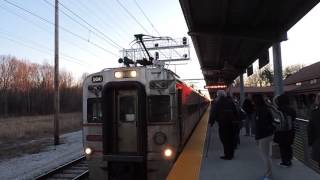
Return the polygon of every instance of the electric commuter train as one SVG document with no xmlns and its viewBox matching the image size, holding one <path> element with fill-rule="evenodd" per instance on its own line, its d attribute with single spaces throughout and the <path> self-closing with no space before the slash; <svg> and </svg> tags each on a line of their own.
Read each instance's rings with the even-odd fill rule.
<svg viewBox="0 0 320 180">
<path fill-rule="evenodd" d="M 128 180 L 132 179 L 147 180 L 160 180 L 166 178 L 170 169 L 180 153 L 189 137 L 209 104 L 209 100 L 204 96 L 182 82 L 175 73 L 163 67 L 147 66 L 139 67 L 125 67 L 109 69 L 105 69 L 100 72 L 89 75 L 85 80 L 83 86 L 83 133 L 84 146 L 89 168 L 90 179 L 107 179 Z"/>
</svg>

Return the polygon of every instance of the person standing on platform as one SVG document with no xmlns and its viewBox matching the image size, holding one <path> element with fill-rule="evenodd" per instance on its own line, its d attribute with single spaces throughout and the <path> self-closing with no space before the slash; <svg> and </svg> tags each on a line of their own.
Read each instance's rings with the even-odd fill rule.
<svg viewBox="0 0 320 180">
<path fill-rule="evenodd" d="M 310 121 L 308 125 L 308 142 L 309 146 L 312 146 L 312 159 L 313 159 L 318 162 L 319 169 L 320 167 L 320 94 L 319 92 L 316 96 L 315 103 L 315 107 L 312 112 Z"/>
<path fill-rule="evenodd" d="M 255 127 L 254 122 L 254 110 L 251 100 L 248 98 L 246 98 L 243 103 L 242 108 L 246 113 L 245 128 L 246 132 L 245 136 L 249 136 L 254 135 L 255 131 L 254 133 L 254 125 Z"/>
<path fill-rule="evenodd" d="M 236 98 L 232 98 L 232 97 L 231 93 L 230 96 L 228 96 L 233 102 L 236 108 L 237 112 L 237 117 L 233 123 L 235 133 L 234 136 L 235 134 L 234 141 L 234 146 L 236 150 L 239 144 L 240 146 L 240 131 L 243 125 L 242 121 L 246 118 L 246 114 L 242 109 L 239 104 L 238 100 Z"/>
<path fill-rule="evenodd" d="M 273 139 L 274 127 L 272 123 L 273 121 L 273 117 L 262 95 L 260 94 L 255 94 L 253 97 L 253 101 L 256 110 L 254 118 L 255 118 L 255 138 L 258 142 L 259 149 L 266 169 L 265 170 L 263 178 L 265 180 L 269 180 L 269 179 L 272 175 L 272 162 L 271 158 L 269 154 L 270 150 L 270 145 Z"/>
<path fill-rule="evenodd" d="M 211 109 L 210 114 L 209 122 L 211 127 L 213 125 L 215 121 L 217 121 L 219 128 L 219 136 L 224 148 L 224 156 L 219 157 L 225 160 L 229 160 L 233 159 L 234 155 L 234 142 L 235 132 L 233 124 L 234 121 L 236 121 L 237 115 L 237 111 L 232 99 L 226 97 L 226 93 L 222 90 L 218 90 L 217 93 L 217 97 Z"/>
<path fill-rule="evenodd" d="M 279 164 L 284 167 L 290 167 L 292 164 L 291 160 L 292 162 L 293 154 L 292 145 L 294 141 L 295 132 L 294 129 L 294 122 L 296 118 L 296 113 L 294 109 L 290 107 L 290 103 L 289 98 L 286 94 L 282 94 L 275 99 L 275 103 L 277 104 L 278 109 L 283 115 L 283 119 L 278 130 L 275 133 L 274 138 L 274 142 L 278 143 L 279 145 L 281 158 L 282 162 Z"/>
</svg>

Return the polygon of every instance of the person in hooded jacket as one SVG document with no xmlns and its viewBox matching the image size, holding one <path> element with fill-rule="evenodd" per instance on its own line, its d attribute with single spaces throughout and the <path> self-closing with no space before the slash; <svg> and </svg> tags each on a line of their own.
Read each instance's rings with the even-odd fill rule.
<svg viewBox="0 0 320 180">
<path fill-rule="evenodd" d="M 319 92 L 316 96 L 315 103 L 315 107 L 312 112 L 310 121 L 308 125 L 308 142 L 309 146 L 312 146 L 312 159 L 319 163 L 318 164 L 318 165 L 320 169 L 320 94 Z"/>
<path fill-rule="evenodd" d="M 265 167 L 265 171 L 263 176 L 263 180 L 268 180 L 271 178 L 272 174 L 272 161 L 270 155 L 269 156 L 270 150 L 270 146 L 272 141 L 275 128 L 273 125 L 273 118 L 272 114 L 267 105 L 263 97 L 263 95 L 259 94 L 254 94 L 253 97 L 253 102 L 255 106 L 255 139 L 257 140 L 261 156 L 264 162 Z"/>
<path fill-rule="evenodd" d="M 282 162 L 280 164 L 281 166 L 286 167 L 290 167 L 292 164 L 291 160 L 292 162 L 293 154 L 292 145 L 294 141 L 295 131 L 294 126 L 294 122 L 296 118 L 296 113 L 294 109 L 290 107 L 290 103 L 289 96 L 285 94 L 282 94 L 275 99 L 275 102 L 278 107 L 278 110 L 282 112 L 284 119 L 284 121 L 281 126 L 282 129 L 276 131 L 274 138 L 274 141 L 279 144 L 281 158 Z"/>
</svg>

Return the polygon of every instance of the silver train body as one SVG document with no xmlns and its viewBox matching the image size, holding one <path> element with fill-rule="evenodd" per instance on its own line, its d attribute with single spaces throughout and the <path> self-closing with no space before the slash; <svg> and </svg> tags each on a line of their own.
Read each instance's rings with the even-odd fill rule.
<svg viewBox="0 0 320 180">
<path fill-rule="evenodd" d="M 83 87 L 83 133 L 84 146 L 89 166 L 90 179 L 112 179 L 123 180 L 137 179 L 142 180 L 165 179 L 174 163 L 199 120 L 209 103 L 208 99 L 183 83 L 178 78 L 172 71 L 158 67 L 134 67 L 124 68 L 120 68 L 108 69 L 88 76 L 84 82 Z"/>
</svg>

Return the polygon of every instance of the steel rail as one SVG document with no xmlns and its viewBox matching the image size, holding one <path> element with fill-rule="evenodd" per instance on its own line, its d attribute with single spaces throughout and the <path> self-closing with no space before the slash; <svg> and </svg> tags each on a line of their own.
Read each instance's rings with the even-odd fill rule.
<svg viewBox="0 0 320 180">
<path fill-rule="evenodd" d="M 74 180 L 79 179 L 88 175 L 89 171 L 88 168 L 83 168 L 83 166 L 81 166 L 81 163 L 85 161 L 85 156 L 82 156 L 78 158 L 68 162 L 55 168 L 40 175 L 34 178 L 36 180 L 42 180 L 51 178 L 54 179 L 67 179 Z M 63 172 L 69 169 L 76 168 L 78 167 L 80 172 L 74 172 L 72 173 Z M 66 175 L 64 178 L 63 175 Z M 70 178 L 70 173 L 71 175 L 71 177 Z M 68 174 L 69 176 L 67 176 Z M 73 175 L 75 176 L 72 176 Z"/>
</svg>

